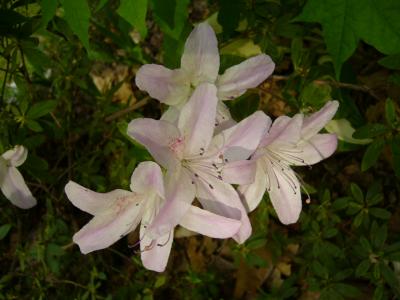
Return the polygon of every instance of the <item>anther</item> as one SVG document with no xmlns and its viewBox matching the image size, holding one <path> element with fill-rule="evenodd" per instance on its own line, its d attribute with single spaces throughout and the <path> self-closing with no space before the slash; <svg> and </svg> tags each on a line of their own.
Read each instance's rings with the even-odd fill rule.
<svg viewBox="0 0 400 300">
<path fill-rule="evenodd" d="M 215 189 L 214 188 L 210 183 L 209 186 L 211 189 Z"/>
</svg>

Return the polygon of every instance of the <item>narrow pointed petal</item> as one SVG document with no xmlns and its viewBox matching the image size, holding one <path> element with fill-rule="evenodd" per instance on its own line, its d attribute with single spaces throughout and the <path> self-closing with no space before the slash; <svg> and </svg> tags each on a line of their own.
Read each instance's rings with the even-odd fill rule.
<svg viewBox="0 0 400 300">
<path fill-rule="evenodd" d="M 142 90 L 148 92 L 151 97 L 169 105 L 175 105 L 187 99 L 190 92 L 190 86 L 188 81 L 182 76 L 181 71 L 168 69 L 163 66 L 155 64 L 145 64 L 137 71 L 135 81 L 137 86 Z"/>
<path fill-rule="evenodd" d="M 178 127 L 183 135 L 185 142 L 185 153 L 187 156 L 199 154 L 207 149 L 212 138 L 215 126 L 216 108 L 218 100 L 216 96 L 216 88 L 213 84 L 203 83 L 196 88 L 191 97 L 181 111 L 178 123 Z"/>
<path fill-rule="evenodd" d="M 231 184 L 249 184 L 255 181 L 256 165 L 256 160 L 240 160 L 225 164 L 223 168 L 221 174 L 224 181 Z"/>
<path fill-rule="evenodd" d="M 145 194 L 151 192 L 155 192 L 160 198 L 165 198 L 164 184 L 162 172 L 158 164 L 148 161 L 147 162 L 143 162 L 138 165 L 134 171 L 131 177 L 131 184 L 130 186 L 131 190 L 140 194 Z"/>
<path fill-rule="evenodd" d="M 317 134 L 308 140 L 301 141 L 297 147 L 302 150 L 299 154 L 295 155 L 303 160 L 299 164 L 299 162 L 295 160 L 290 163 L 293 165 L 311 165 L 317 163 L 322 160 L 327 158 L 332 155 L 335 151 L 337 147 L 337 139 L 336 134 Z"/>
<path fill-rule="evenodd" d="M 158 272 L 163 272 L 167 265 L 170 254 L 174 236 L 174 232 L 172 229 L 171 231 L 154 240 L 153 240 L 145 235 L 140 242 L 141 255 L 141 259 L 144 266 L 147 269 Z"/>
<path fill-rule="evenodd" d="M 310 138 L 319 132 L 334 116 L 339 106 L 339 101 L 330 101 L 325 104 L 325 106 L 315 113 L 309 116 L 304 118 L 303 126 L 301 132 L 302 138 L 306 140 Z"/>
<path fill-rule="evenodd" d="M 241 221 L 233 219 L 224 217 L 207 211 L 194 206 L 192 206 L 185 215 L 180 221 L 180 225 L 188 229 L 213 238 L 229 238 L 236 234 L 241 226 Z"/>
<path fill-rule="evenodd" d="M 129 123 L 127 133 L 130 136 L 147 148 L 147 149 L 159 164 L 167 168 L 177 163 L 179 152 L 177 148 L 171 147 L 178 144 L 175 142 L 180 140 L 181 135 L 178 128 L 169 122 L 144 118 L 142 119 L 134 119 Z"/>
<path fill-rule="evenodd" d="M 247 91 L 247 89 L 256 87 L 273 73 L 275 65 L 271 58 L 263 53 L 254 57 L 248 59 L 239 64 L 227 69 L 223 75 L 219 77 L 217 82 L 218 90 L 218 98 L 222 100 L 231 100 L 238 97 Z"/>
<path fill-rule="evenodd" d="M 119 189 L 106 193 L 101 193 L 95 192 L 76 183 L 70 180 L 65 187 L 65 192 L 68 198 L 72 203 L 75 206 L 81 210 L 94 215 L 110 207 L 119 199 L 132 196 L 134 194 L 131 192 Z"/>
<path fill-rule="evenodd" d="M 153 223 L 154 218 L 158 213 L 162 203 L 161 198 L 157 198 L 151 203 L 147 203 L 142 218 L 140 230 L 140 241 L 141 259 L 144 266 L 148 269 L 159 272 L 163 272 L 166 267 L 170 253 L 174 235 L 174 231 L 173 229 L 156 239 L 153 239 L 147 234 L 149 225 Z"/>
<path fill-rule="evenodd" d="M 275 166 L 269 166 L 268 171 L 268 175 L 271 186 L 270 190 L 268 191 L 270 199 L 280 221 L 284 224 L 291 224 L 297 222 L 302 208 L 300 184 L 293 171 L 288 167 L 283 171 Z"/>
<path fill-rule="evenodd" d="M 28 151 L 25 147 L 21 145 L 18 145 L 14 147 L 14 148 L 7 151 L 2 154 L 2 156 L 5 160 L 9 161 L 12 166 L 17 167 L 23 164 L 25 161 L 27 157 Z"/>
<path fill-rule="evenodd" d="M 256 149 L 261 139 L 265 134 L 271 123 L 270 118 L 261 111 L 257 111 L 237 124 L 230 128 L 223 131 L 214 137 L 212 143 L 212 151 L 217 151 L 224 155 L 224 157 L 230 161 L 243 160 L 248 158 Z"/>
<path fill-rule="evenodd" d="M 182 68 L 191 80 L 192 84 L 195 86 L 202 82 L 207 82 L 214 83 L 217 77 L 220 63 L 217 41 L 215 34 L 211 26 L 206 23 L 201 23 L 196 26 L 190 34 L 185 44 L 184 51 L 181 60 L 181 70 Z"/>
<path fill-rule="evenodd" d="M 11 201 L 11 203 L 20 208 L 24 209 L 28 209 L 36 205 L 37 203 L 36 199 L 32 195 L 23 178 L 20 172 L 16 168 L 12 166 L 8 167 L 5 161 L 1 158 L 0 165 L 0 188 L 5 197 Z"/>
<path fill-rule="evenodd" d="M 285 116 L 278 117 L 273 123 L 269 131 L 265 135 L 260 143 L 260 147 L 271 145 L 272 143 L 277 144 L 290 144 L 293 146 L 298 142 L 301 137 L 301 132 L 303 121 L 303 114 L 297 114 L 292 118 Z"/>
<path fill-rule="evenodd" d="M 82 253 L 85 254 L 96 250 L 103 249 L 111 245 L 136 228 L 141 219 L 142 211 L 142 205 L 143 199 L 139 198 L 124 198 L 115 203 L 113 206 L 96 214 L 94 218 L 73 236 L 73 241 L 78 244 Z"/>
<path fill-rule="evenodd" d="M 263 168 L 262 164 L 262 160 L 257 160 L 257 166 L 256 170 L 255 179 L 253 183 L 246 185 L 240 185 L 238 188 L 238 192 L 244 202 L 246 208 L 248 212 L 253 211 L 260 203 L 267 188 L 267 181 L 266 174 Z"/>
<path fill-rule="evenodd" d="M 150 225 L 146 234 L 153 239 L 159 238 L 160 236 L 164 235 L 174 228 L 180 221 L 185 214 L 190 208 L 195 196 L 195 187 L 192 183 L 190 173 L 184 167 L 169 173 L 166 177 L 166 200 L 151 224 Z"/>
<path fill-rule="evenodd" d="M 235 189 L 230 185 L 221 180 L 215 178 L 206 174 L 199 175 L 202 179 L 196 183 L 197 189 L 197 196 L 204 208 L 216 214 L 241 221 L 241 225 L 237 233 L 232 237 L 239 243 L 243 243 L 251 234 L 251 225 L 244 207 Z"/>
</svg>

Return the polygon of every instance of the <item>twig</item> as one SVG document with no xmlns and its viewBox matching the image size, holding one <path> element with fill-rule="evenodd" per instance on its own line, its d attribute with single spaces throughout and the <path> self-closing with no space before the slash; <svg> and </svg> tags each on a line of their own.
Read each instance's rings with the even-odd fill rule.
<svg viewBox="0 0 400 300">
<path fill-rule="evenodd" d="M 150 98 L 151 97 L 145 97 L 145 98 L 137 102 L 133 105 L 129 107 L 119 111 L 105 118 L 105 122 L 110 122 L 135 110 L 147 104 Z"/>
<path fill-rule="evenodd" d="M 1 102 L 4 102 L 4 97 L 6 84 L 8 75 L 10 61 L 11 60 L 7 59 L 6 72 L 5 70 L 3 85 L 2 83 L 1 98 Z"/>
<path fill-rule="evenodd" d="M 363 92 L 367 93 L 372 97 L 377 100 L 381 100 L 370 87 L 363 85 L 359 85 L 334 81 L 316 80 L 315 79 L 314 83 L 319 84 L 327 84 L 338 88 L 342 88 L 354 90 Z"/>
<path fill-rule="evenodd" d="M 59 121 L 55 116 L 53 112 L 50 112 L 50 114 L 52 118 L 56 124 L 58 128 L 62 128 L 62 127 Z"/>
</svg>

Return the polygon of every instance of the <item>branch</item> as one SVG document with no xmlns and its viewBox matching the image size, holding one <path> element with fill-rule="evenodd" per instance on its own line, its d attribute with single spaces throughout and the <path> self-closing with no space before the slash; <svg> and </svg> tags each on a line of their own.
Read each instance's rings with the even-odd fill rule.
<svg viewBox="0 0 400 300">
<path fill-rule="evenodd" d="M 112 114 L 105 118 L 105 122 L 110 122 L 133 111 L 147 104 L 150 98 L 149 95 L 141 100 L 135 103 L 131 106 Z"/>
</svg>

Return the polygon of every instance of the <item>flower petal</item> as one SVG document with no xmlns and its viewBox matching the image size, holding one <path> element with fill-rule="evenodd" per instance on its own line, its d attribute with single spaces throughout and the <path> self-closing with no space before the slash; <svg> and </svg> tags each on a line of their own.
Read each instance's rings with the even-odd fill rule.
<svg viewBox="0 0 400 300">
<path fill-rule="evenodd" d="M 309 139 L 320 131 L 334 116 L 337 110 L 339 105 L 339 101 L 329 101 L 317 112 L 309 116 L 304 118 L 303 126 L 301 132 L 302 138 L 306 140 Z"/>
<path fill-rule="evenodd" d="M 23 209 L 28 209 L 36 205 L 37 203 L 36 199 L 32 195 L 23 178 L 20 172 L 16 168 L 12 166 L 8 167 L 6 161 L 0 158 L 0 188 L 6 198 L 8 199 L 16 206 Z"/>
<path fill-rule="evenodd" d="M 336 134 L 317 134 L 308 140 L 303 140 L 299 143 L 298 148 L 302 150 L 299 154 L 295 155 L 303 160 L 300 163 L 295 161 L 291 162 L 292 165 L 311 165 L 317 163 L 322 160 L 327 158 L 332 155 L 335 151 L 337 147 L 337 139 Z"/>
<path fill-rule="evenodd" d="M 238 123 L 236 121 L 232 119 L 232 117 L 228 108 L 222 101 L 218 101 L 217 107 L 216 122 L 215 120 L 216 126 L 214 131 L 214 135 L 218 134 L 224 130 L 229 128 L 232 127 Z"/>
<path fill-rule="evenodd" d="M 155 192 L 160 198 L 165 198 L 164 184 L 162 172 L 159 166 L 153 162 L 147 161 L 139 164 L 134 171 L 131 177 L 131 184 L 130 186 L 131 190 L 140 194 L 145 194 L 151 192 Z"/>
<path fill-rule="evenodd" d="M 144 199 L 140 198 L 132 198 L 133 193 L 129 193 L 132 196 L 119 199 L 114 205 L 104 210 L 97 212 L 93 219 L 73 236 L 73 241 L 78 244 L 82 253 L 86 254 L 90 252 L 108 247 L 136 228 L 142 216 L 142 204 Z M 116 199 L 110 197 L 110 202 Z"/>
<path fill-rule="evenodd" d="M 213 84 L 203 83 L 196 88 L 191 97 L 181 111 L 178 123 L 178 127 L 184 136 L 185 142 L 185 155 L 189 156 L 198 154 L 205 151 L 208 147 L 213 135 L 214 129 L 214 125 L 216 114 L 216 108 L 218 100 L 216 96 L 216 88 Z"/>
<path fill-rule="evenodd" d="M 267 181 L 266 174 L 264 170 L 262 165 L 263 161 L 261 160 L 257 160 L 257 166 L 256 170 L 255 179 L 253 183 L 246 185 L 240 185 L 238 188 L 238 192 L 244 202 L 246 208 L 248 212 L 253 211 L 260 203 L 267 188 Z"/>
<path fill-rule="evenodd" d="M 224 181 L 231 184 L 249 184 L 254 182 L 256 170 L 256 160 L 242 160 L 240 161 L 236 161 L 228 163 L 223 166 L 221 175 Z"/>
<path fill-rule="evenodd" d="M 101 212 L 110 207 L 119 199 L 132 196 L 134 193 L 120 189 L 117 189 L 107 193 L 101 193 L 95 192 L 76 183 L 70 180 L 65 187 L 65 192 L 68 198 L 72 203 L 73 205 L 82 210 L 93 215 Z"/>
<path fill-rule="evenodd" d="M 239 243 L 243 243 L 251 234 L 251 225 L 244 207 L 235 189 L 229 184 L 212 176 L 202 172 L 198 177 L 202 179 L 196 182 L 197 192 L 196 196 L 197 196 L 204 208 L 216 214 L 229 218 L 240 220 L 242 224 L 237 233 L 232 237 Z"/>
<path fill-rule="evenodd" d="M 261 111 L 257 111 L 237 124 L 230 128 L 223 131 L 212 139 L 212 151 L 219 151 L 224 157 L 230 161 L 243 160 L 248 158 L 256 149 L 261 139 L 265 134 L 271 123 L 270 118 Z"/>
<path fill-rule="evenodd" d="M 211 26 L 206 23 L 202 23 L 195 26 L 185 43 L 184 52 L 181 59 L 181 68 L 184 70 L 194 86 L 197 86 L 199 83 L 206 82 L 214 83 L 217 77 L 220 63 L 218 48 L 218 43 L 214 32 Z"/>
<path fill-rule="evenodd" d="M 159 272 L 163 272 L 165 269 L 167 264 L 173 241 L 174 231 L 173 229 L 156 239 L 153 239 L 147 234 L 148 230 L 148 226 L 153 223 L 154 218 L 158 213 L 162 203 L 161 199 L 158 198 L 149 205 L 151 206 L 147 205 L 143 214 L 140 230 L 140 239 L 141 259 L 144 266 L 148 269 Z"/>
<path fill-rule="evenodd" d="M 7 151 L 2 154 L 2 156 L 5 160 L 9 161 L 12 166 L 17 167 L 23 164 L 25 161 L 27 157 L 28 151 L 25 147 L 21 145 L 18 145 L 14 147 L 14 148 Z"/>
<path fill-rule="evenodd" d="M 273 144 L 281 144 L 295 146 L 299 140 L 301 136 L 301 132 L 303 121 L 303 114 L 297 114 L 292 118 L 285 116 L 278 117 L 273 123 L 269 131 L 265 134 L 260 143 L 260 147 L 264 147 Z"/>
<path fill-rule="evenodd" d="M 247 89 L 256 87 L 274 72 L 275 65 L 271 58 L 263 53 L 254 57 L 248 59 L 239 64 L 227 69 L 223 75 L 219 77 L 217 81 L 218 91 L 218 98 L 222 100 L 231 100 L 245 93 Z"/>
<path fill-rule="evenodd" d="M 163 113 L 160 119 L 160 120 L 169 122 L 170 123 L 177 125 L 178 117 L 179 119 L 180 109 L 177 108 L 177 106 L 169 106 L 167 110 Z"/>
<path fill-rule="evenodd" d="M 180 225 L 188 229 L 213 238 L 227 238 L 231 237 L 237 233 L 242 223 L 238 220 L 224 217 L 207 211 L 194 206 L 192 206 L 185 215 L 180 221 Z"/>
<path fill-rule="evenodd" d="M 127 133 L 130 136 L 146 147 L 147 149 L 158 163 L 167 168 L 176 164 L 178 159 L 178 152 L 174 152 L 171 146 L 175 141 L 180 139 L 181 135 L 178 128 L 169 122 L 159 120 L 155 120 L 147 118 L 140 119 L 134 119 L 129 123 Z"/>
<path fill-rule="evenodd" d="M 142 90 L 148 92 L 151 97 L 169 105 L 175 105 L 186 100 L 190 92 L 190 87 L 189 83 L 182 74 L 181 70 L 170 70 L 161 65 L 153 64 L 145 64 L 137 71 L 135 81 L 137 86 Z"/>
<path fill-rule="evenodd" d="M 192 202 L 195 196 L 195 187 L 192 183 L 190 174 L 185 168 L 181 168 L 168 173 L 166 177 L 166 200 L 146 233 L 150 238 L 155 239 L 166 234 L 175 227 L 190 208 Z"/>
<path fill-rule="evenodd" d="M 291 224 L 297 222 L 302 208 L 300 188 L 300 184 L 293 171 L 287 166 L 282 172 L 282 169 L 270 164 L 267 168 L 267 182 L 270 182 L 266 184 L 271 188 L 267 189 L 271 201 L 280 221 L 284 224 Z"/>
</svg>

